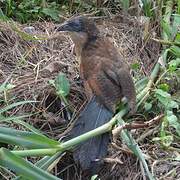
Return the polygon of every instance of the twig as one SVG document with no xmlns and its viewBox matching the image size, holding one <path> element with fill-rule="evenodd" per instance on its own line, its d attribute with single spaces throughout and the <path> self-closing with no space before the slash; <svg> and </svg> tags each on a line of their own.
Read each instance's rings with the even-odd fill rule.
<svg viewBox="0 0 180 180">
<path fill-rule="evenodd" d="M 122 165 L 123 163 L 120 159 L 116 158 L 112 159 L 114 158 L 103 158 L 103 161 L 107 163 L 116 163 Z"/>
<path fill-rule="evenodd" d="M 133 152 L 127 148 L 123 148 L 119 146 L 113 142 L 111 143 L 114 148 L 120 151 L 123 151 L 124 153 L 133 154 Z"/>
<path fill-rule="evenodd" d="M 123 125 L 121 125 L 116 128 L 112 131 L 113 137 L 113 141 L 116 142 L 116 141 L 119 136 L 120 132 L 124 129 L 138 129 L 152 126 L 154 124 L 159 123 L 159 122 L 162 118 L 164 115 L 165 114 L 160 114 L 162 115 L 157 116 L 149 121 L 142 123 L 137 123 L 135 122 L 131 123 L 127 123 Z"/>
<path fill-rule="evenodd" d="M 151 39 L 164 45 L 175 45 L 180 46 L 180 43 L 178 42 L 176 42 L 165 40 L 153 38 L 151 38 Z"/>
<path fill-rule="evenodd" d="M 143 134 L 137 139 L 136 140 L 137 143 L 142 141 L 147 137 L 151 135 L 152 133 L 156 132 L 159 128 L 159 126 L 154 127 L 156 128 L 151 129 L 147 132 Z"/>
</svg>

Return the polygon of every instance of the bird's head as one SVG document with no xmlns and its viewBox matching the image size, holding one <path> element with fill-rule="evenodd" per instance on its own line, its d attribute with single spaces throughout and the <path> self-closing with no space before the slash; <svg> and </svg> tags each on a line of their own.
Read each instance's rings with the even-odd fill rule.
<svg viewBox="0 0 180 180">
<path fill-rule="evenodd" d="M 74 17 L 66 21 L 55 29 L 58 31 L 67 32 L 71 33 L 69 34 L 71 35 L 82 36 L 82 35 L 86 36 L 85 35 L 89 37 L 92 36 L 96 36 L 98 33 L 99 32 L 96 26 L 95 25 L 94 20 L 93 22 L 92 18 L 89 18 L 85 16 L 76 16 L 78 17 Z"/>
</svg>

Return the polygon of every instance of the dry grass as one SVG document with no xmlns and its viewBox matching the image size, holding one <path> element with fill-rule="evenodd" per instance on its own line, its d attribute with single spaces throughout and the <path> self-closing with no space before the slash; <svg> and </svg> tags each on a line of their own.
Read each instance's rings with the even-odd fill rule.
<svg viewBox="0 0 180 180">
<path fill-rule="evenodd" d="M 27 112 L 37 113 L 26 120 L 43 131 L 51 137 L 58 139 L 60 134 L 64 132 L 67 127 L 69 120 L 66 109 L 56 95 L 54 90 L 47 81 L 55 78 L 59 72 L 64 72 L 70 81 L 71 87 L 71 91 L 68 98 L 71 106 L 73 106 L 76 112 L 80 111 L 86 99 L 83 89 L 82 83 L 79 77 L 79 62 L 76 61 L 72 42 L 67 35 L 63 35 L 53 38 L 55 32 L 54 29 L 55 25 L 48 22 L 32 24 L 36 30 L 35 34 L 38 35 L 46 36 L 48 40 L 27 41 L 22 39 L 18 33 L 14 31 L 9 23 L 0 22 L 0 83 L 4 82 L 10 76 L 9 82 L 16 86 L 9 93 L 9 99 L 16 96 L 16 100 L 37 100 L 38 102 L 33 106 L 23 106 L 10 112 L 16 114 L 23 114 Z M 141 64 L 140 70 L 140 74 L 144 74 L 148 75 L 158 58 L 160 45 L 149 39 L 155 35 L 155 29 L 151 29 L 150 23 L 149 28 L 152 32 L 146 36 L 146 32 L 147 24 L 136 18 L 127 16 L 125 17 L 118 16 L 108 20 L 99 20 L 98 24 L 103 34 L 109 36 L 129 64 L 137 62 Z M 102 171 L 102 179 L 132 179 L 134 180 L 145 179 L 143 168 L 139 162 L 127 149 L 119 140 L 116 147 L 110 145 L 109 152 L 109 158 L 117 159 L 123 162 L 123 165 L 115 161 L 106 163 Z M 154 129 L 138 130 L 132 132 L 139 142 L 143 151 L 146 155 L 150 166 L 156 176 L 166 179 L 171 176 L 171 169 L 178 170 L 178 164 L 175 164 L 169 160 L 158 160 L 159 158 L 164 159 L 174 155 L 170 153 L 166 153 L 159 149 L 158 145 L 151 143 L 151 136 L 157 133 L 157 126 Z M 66 162 L 62 158 L 59 163 L 59 167 L 56 167 L 54 173 L 66 177 L 66 179 L 72 179 L 72 171 L 75 179 L 84 179 L 84 177 L 74 164 Z M 18 25 L 22 30 L 24 26 Z M 140 115 L 139 119 L 144 120 Z M 136 76 L 138 72 L 134 72 Z"/>
</svg>

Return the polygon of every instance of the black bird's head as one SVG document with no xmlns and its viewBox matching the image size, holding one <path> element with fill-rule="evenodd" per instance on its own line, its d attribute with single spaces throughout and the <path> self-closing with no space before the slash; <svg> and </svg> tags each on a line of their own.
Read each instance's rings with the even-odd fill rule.
<svg viewBox="0 0 180 180">
<path fill-rule="evenodd" d="M 71 34 L 75 33 L 77 34 L 81 34 L 83 33 L 89 35 L 87 36 L 92 36 L 97 35 L 98 31 L 98 30 L 95 25 L 94 21 L 92 19 L 85 16 L 76 16 L 78 17 L 74 17 L 66 21 L 55 30 L 60 31 L 69 32 Z"/>
<path fill-rule="evenodd" d="M 97 39 L 99 32 L 92 18 L 90 18 L 83 16 L 76 16 L 78 17 L 74 17 L 66 21 L 62 24 L 56 28 L 56 31 L 64 32 L 68 32 L 68 33 L 75 44 L 75 50 L 77 55 L 80 56 L 82 49 L 90 43 L 95 41 Z"/>
</svg>

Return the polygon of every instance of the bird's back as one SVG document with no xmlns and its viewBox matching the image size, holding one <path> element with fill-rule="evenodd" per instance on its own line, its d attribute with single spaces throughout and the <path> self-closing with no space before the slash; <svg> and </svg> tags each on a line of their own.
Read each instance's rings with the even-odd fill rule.
<svg viewBox="0 0 180 180">
<path fill-rule="evenodd" d="M 101 37 L 97 37 L 97 39 L 87 42 L 86 46 L 83 49 L 81 55 L 81 59 L 82 75 L 89 85 L 93 93 L 94 94 L 98 97 L 100 102 L 104 104 L 106 107 L 112 111 L 115 111 L 115 105 L 120 101 L 123 96 L 122 91 L 122 89 L 120 85 L 117 72 L 121 69 L 122 69 L 126 70 L 124 71 L 129 74 L 129 70 L 127 65 L 123 60 L 123 59 L 114 46 L 108 38 Z"/>
</svg>

